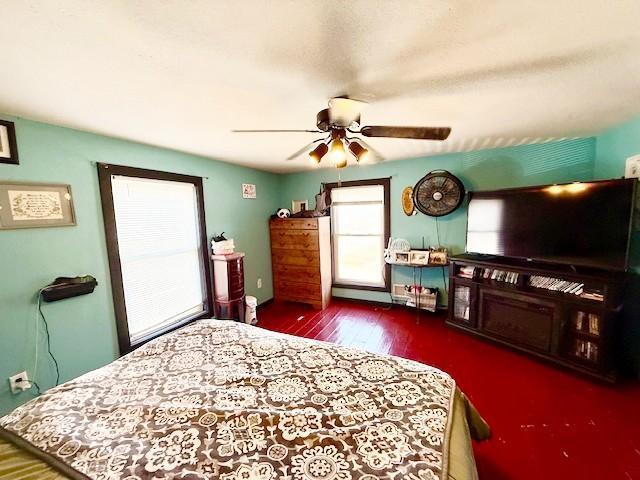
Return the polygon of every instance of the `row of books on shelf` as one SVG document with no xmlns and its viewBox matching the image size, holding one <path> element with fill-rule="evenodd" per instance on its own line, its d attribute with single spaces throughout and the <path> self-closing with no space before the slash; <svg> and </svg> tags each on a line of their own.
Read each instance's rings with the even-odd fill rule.
<svg viewBox="0 0 640 480">
<path fill-rule="evenodd" d="M 529 285 L 536 288 L 541 288 L 553 291 L 556 291 L 580 296 L 584 291 L 584 284 L 579 282 L 573 282 L 556 278 L 537 275 L 532 275 L 529 279 Z"/>
<path fill-rule="evenodd" d="M 598 345 L 590 341 L 580 340 L 575 340 L 573 354 L 577 357 L 596 362 L 598 361 L 598 354 L 599 352 Z"/>
<path fill-rule="evenodd" d="M 575 321 L 574 325 L 576 330 L 589 333 L 593 335 L 600 335 L 600 315 L 593 313 L 578 311 L 575 317 Z"/>
<path fill-rule="evenodd" d="M 516 284 L 519 278 L 519 273 L 495 269 L 470 266 L 462 266 L 458 272 L 458 276 L 469 279 L 477 278 L 482 279 L 489 279 L 514 284 Z"/>
</svg>

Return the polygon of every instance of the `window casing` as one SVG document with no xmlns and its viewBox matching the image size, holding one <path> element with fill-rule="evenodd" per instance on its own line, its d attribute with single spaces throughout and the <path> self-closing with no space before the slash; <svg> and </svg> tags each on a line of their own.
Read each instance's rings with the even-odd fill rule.
<svg viewBox="0 0 640 480">
<path fill-rule="evenodd" d="M 195 319 L 211 316 L 211 279 L 205 228 L 202 178 L 114 165 L 99 164 L 98 169 L 120 351 L 124 354 L 145 342 Z"/>
<path fill-rule="evenodd" d="M 383 254 L 389 238 L 390 223 L 389 192 L 390 180 L 380 179 L 345 182 L 338 184 L 326 184 L 331 193 L 331 235 L 332 241 L 333 287 L 370 290 L 389 291 L 390 283 L 390 269 L 383 259 Z"/>
</svg>

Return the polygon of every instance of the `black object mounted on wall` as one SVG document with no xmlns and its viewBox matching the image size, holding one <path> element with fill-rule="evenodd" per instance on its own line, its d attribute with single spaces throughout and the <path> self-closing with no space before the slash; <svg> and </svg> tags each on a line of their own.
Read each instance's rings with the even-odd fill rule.
<svg viewBox="0 0 640 480">
<path fill-rule="evenodd" d="M 0 163 L 19 165 L 19 162 L 17 145 L 14 122 L 0 120 Z"/>
<path fill-rule="evenodd" d="M 84 276 L 72 277 L 59 277 L 46 287 L 41 290 L 42 299 L 47 302 L 51 302 L 73 297 L 88 294 L 93 292 L 98 283 L 94 277 L 89 275 Z"/>
<path fill-rule="evenodd" d="M 445 170 L 434 170 L 418 181 L 413 189 L 413 200 L 416 208 L 425 215 L 436 217 L 443 216 L 453 212 L 462 204 L 465 196 L 465 190 L 464 186 L 460 180 L 449 172 Z"/>
</svg>

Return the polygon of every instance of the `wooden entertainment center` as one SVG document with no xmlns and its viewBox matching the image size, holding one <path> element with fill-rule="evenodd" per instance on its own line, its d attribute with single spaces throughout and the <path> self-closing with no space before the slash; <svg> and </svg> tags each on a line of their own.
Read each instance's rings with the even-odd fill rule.
<svg viewBox="0 0 640 480">
<path fill-rule="evenodd" d="M 617 375 L 615 348 L 623 301 L 625 273 L 566 266 L 543 264 L 488 255 L 463 254 L 450 259 L 449 273 L 450 281 L 448 325 L 594 377 L 613 382 Z"/>
</svg>

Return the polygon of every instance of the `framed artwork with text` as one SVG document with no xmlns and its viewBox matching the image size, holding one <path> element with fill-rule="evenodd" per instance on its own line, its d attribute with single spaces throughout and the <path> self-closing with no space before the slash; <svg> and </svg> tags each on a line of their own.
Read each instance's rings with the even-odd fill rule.
<svg viewBox="0 0 640 480">
<path fill-rule="evenodd" d="M 23 183 L 0 181 L 0 229 L 11 229 L 60 226 L 71 226 L 76 224 L 73 202 L 70 185 L 61 184 L 31 183 Z"/>
</svg>

